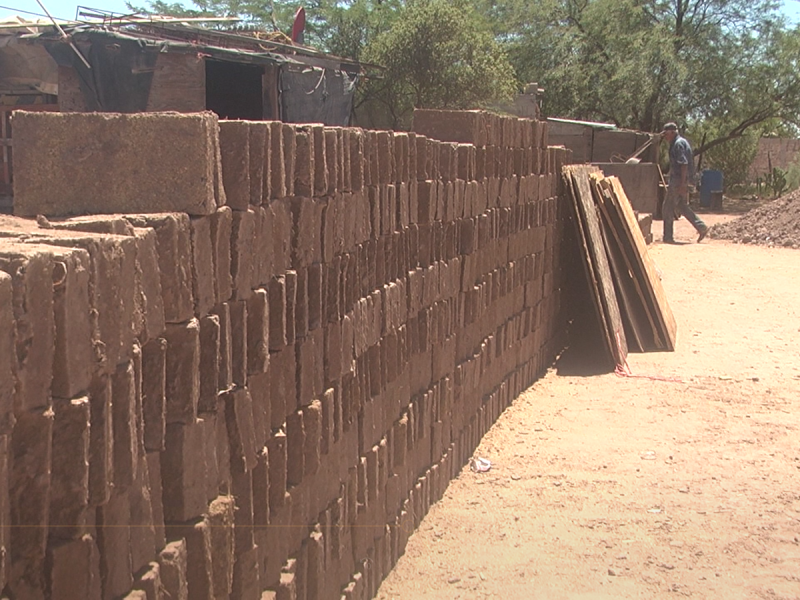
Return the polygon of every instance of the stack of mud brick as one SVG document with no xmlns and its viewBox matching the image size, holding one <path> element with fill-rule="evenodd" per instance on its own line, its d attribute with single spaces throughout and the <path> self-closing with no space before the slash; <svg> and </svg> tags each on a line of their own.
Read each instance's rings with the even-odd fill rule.
<svg viewBox="0 0 800 600">
<path fill-rule="evenodd" d="M 569 157 L 563 149 L 549 148 L 543 123 L 464 112 L 475 133 L 472 143 L 442 142 L 417 134 L 264 122 L 219 121 L 211 113 L 133 115 L 14 113 L 15 217 L 0 217 L 0 583 L 8 597 L 18 599 L 365 599 L 373 596 L 415 529 L 505 406 L 540 375 L 561 348 L 565 319 L 560 303 L 562 215 L 556 172 Z"/>
</svg>

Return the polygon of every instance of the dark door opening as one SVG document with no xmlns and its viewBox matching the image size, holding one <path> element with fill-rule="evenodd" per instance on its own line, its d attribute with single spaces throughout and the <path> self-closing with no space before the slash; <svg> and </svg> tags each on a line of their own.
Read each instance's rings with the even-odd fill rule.
<svg viewBox="0 0 800 600">
<path fill-rule="evenodd" d="M 222 119 L 263 120 L 263 104 L 262 79 L 264 72 L 264 67 L 260 65 L 251 65 L 224 61 L 206 60 L 206 108 L 214 112 Z"/>
</svg>

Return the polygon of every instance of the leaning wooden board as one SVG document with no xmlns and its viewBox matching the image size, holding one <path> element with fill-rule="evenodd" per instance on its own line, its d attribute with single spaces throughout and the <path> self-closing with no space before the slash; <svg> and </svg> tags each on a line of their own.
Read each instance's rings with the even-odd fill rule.
<svg viewBox="0 0 800 600">
<path fill-rule="evenodd" d="M 590 174 L 599 170 L 595 167 L 579 166 L 570 166 L 566 168 L 570 174 L 574 187 L 573 197 L 578 206 L 579 221 L 584 225 L 586 248 L 589 258 L 587 262 L 592 265 L 597 283 L 608 343 L 611 347 L 611 353 L 617 366 L 626 364 L 628 350 L 626 338 L 607 255 L 602 235 L 596 206 L 591 189 L 589 179 Z"/>
<path fill-rule="evenodd" d="M 638 263 L 634 263 L 634 249 L 629 237 L 625 232 L 627 225 L 620 214 L 612 205 L 612 190 L 603 181 L 605 177 L 601 174 L 593 174 L 591 181 L 606 233 L 606 240 L 612 267 L 616 266 L 615 276 L 624 311 L 623 317 L 627 317 L 633 334 L 641 343 L 641 351 L 665 349 L 661 326 L 657 318 L 655 304 L 647 299 L 651 297 L 644 291 L 644 276 Z"/>
<path fill-rule="evenodd" d="M 611 365 L 615 364 L 612 340 L 608 334 L 609 329 L 600 298 L 600 290 L 596 275 L 595 268 L 592 262 L 592 257 L 588 247 L 586 227 L 582 220 L 578 204 L 577 193 L 571 171 L 564 167 L 563 174 L 564 181 L 572 200 L 572 206 L 577 237 L 581 245 L 582 264 L 589 284 L 590 294 L 603 339 L 605 352 Z"/>
<path fill-rule="evenodd" d="M 676 339 L 677 325 L 666 296 L 655 266 L 648 252 L 646 243 L 637 222 L 634 212 L 619 180 L 615 177 L 604 178 L 603 184 L 610 187 L 612 193 L 610 197 L 613 201 L 610 206 L 618 211 L 626 225 L 625 231 L 636 252 L 632 252 L 635 264 L 640 268 L 643 275 L 644 290 L 656 307 L 656 315 L 658 324 L 663 328 L 664 340 L 667 350 L 674 351 Z"/>
</svg>

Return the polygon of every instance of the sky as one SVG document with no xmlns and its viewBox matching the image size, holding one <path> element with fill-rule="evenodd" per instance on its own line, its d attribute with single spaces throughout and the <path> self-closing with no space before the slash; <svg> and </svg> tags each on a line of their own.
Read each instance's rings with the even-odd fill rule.
<svg viewBox="0 0 800 600">
<path fill-rule="evenodd" d="M 41 14 L 43 12 L 35 0 L 0 0 L 0 18 L 4 18 L 10 15 L 19 14 L 23 11 L 28 11 Z M 42 0 L 50 13 L 55 17 L 67 20 L 75 19 L 77 3 L 73 0 Z M 83 5 L 119 13 L 127 13 L 125 0 L 85 0 Z M 783 0 L 782 11 L 790 23 L 800 24 L 800 0 Z M 132 4 L 147 4 L 144 0 L 134 0 Z M 184 4 L 192 4 L 188 0 Z"/>
</svg>

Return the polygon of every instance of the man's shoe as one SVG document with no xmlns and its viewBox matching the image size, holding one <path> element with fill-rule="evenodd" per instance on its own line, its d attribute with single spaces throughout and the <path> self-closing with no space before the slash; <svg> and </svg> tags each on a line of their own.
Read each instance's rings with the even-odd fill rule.
<svg viewBox="0 0 800 600">
<path fill-rule="evenodd" d="M 702 241 L 707 235 L 709 231 L 709 227 L 705 226 L 702 230 L 699 231 L 699 235 L 697 241 L 698 243 Z"/>
<path fill-rule="evenodd" d="M 674 239 L 664 239 L 661 241 L 665 244 L 674 244 L 676 243 Z"/>
</svg>

